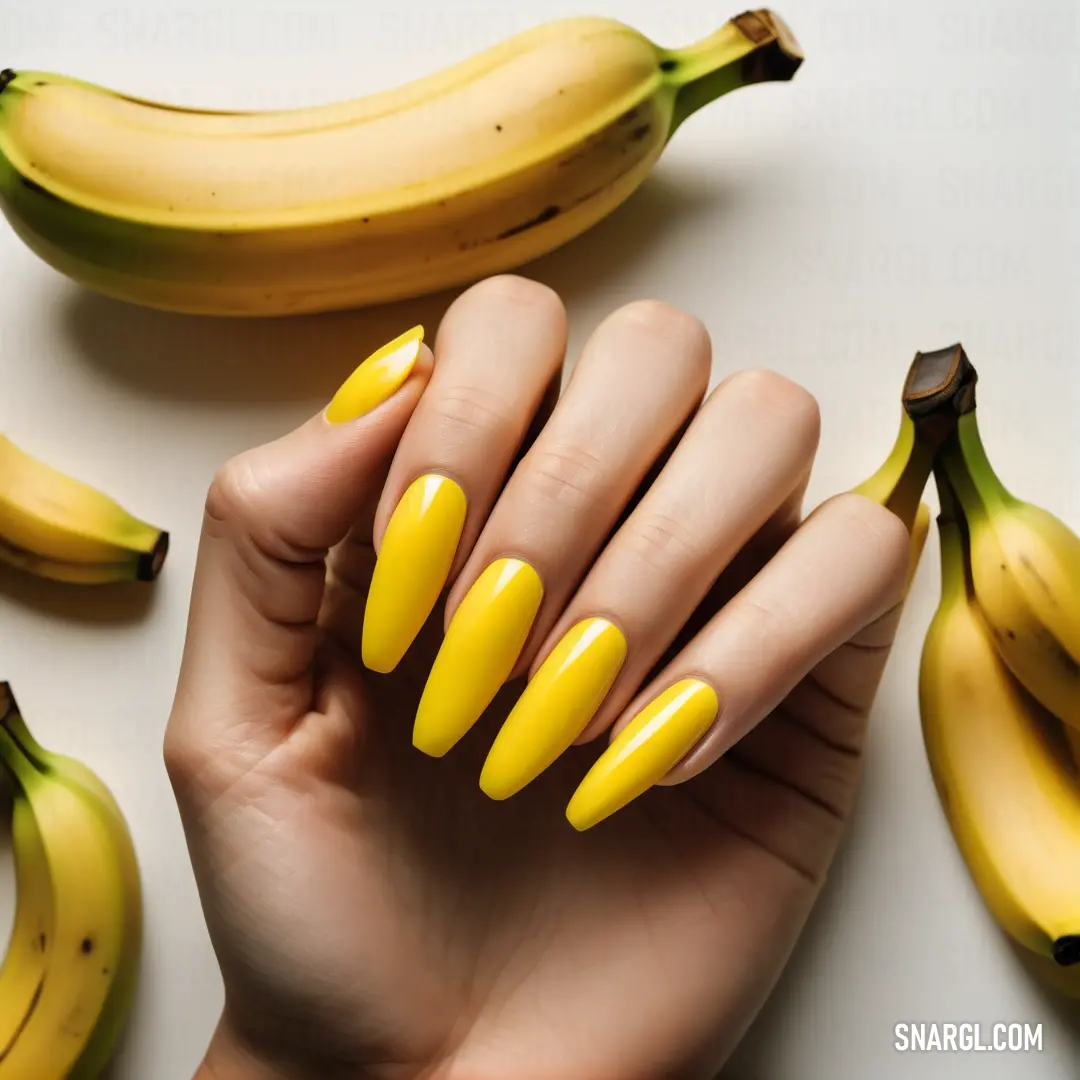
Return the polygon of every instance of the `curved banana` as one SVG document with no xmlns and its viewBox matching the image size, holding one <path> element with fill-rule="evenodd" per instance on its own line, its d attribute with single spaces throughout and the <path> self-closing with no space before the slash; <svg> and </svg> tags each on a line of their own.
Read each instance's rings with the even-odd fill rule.
<svg viewBox="0 0 1080 1080">
<path fill-rule="evenodd" d="M 169 534 L 134 517 L 108 496 L 36 459 L 0 435 L 0 561 L 37 575 L 66 582 L 90 584 L 132 580 L 150 581 L 158 576 L 168 551 Z"/>
<path fill-rule="evenodd" d="M 974 593 L 1000 654 L 1014 675 L 1047 710 L 1072 727 L 1080 727 L 1080 538 L 1055 516 L 1010 494 L 990 467 L 979 433 L 974 407 L 959 419 L 956 434 L 941 455 L 941 464 L 968 520 Z"/>
<path fill-rule="evenodd" d="M 12 989 L 32 979 L 35 988 L 30 998 L 0 996 L 0 1029 L 10 1033 L 0 1052 L 0 1080 L 94 1080 L 112 1055 L 127 1017 L 137 984 L 142 930 L 142 903 L 138 866 L 128 829 L 107 788 L 83 765 L 43 750 L 31 737 L 6 684 L 0 683 L 0 698 L 8 703 L 0 727 L 0 761 L 16 783 L 16 815 L 33 819 L 41 847 L 21 847 L 28 835 L 24 829 L 15 832 L 17 866 L 37 858 L 47 874 L 48 891 L 35 918 L 15 926 L 35 929 L 43 948 L 28 954 L 14 937 L 4 970 Z M 25 904 L 20 879 L 19 913 Z"/>
<path fill-rule="evenodd" d="M 709 38 L 683 49 L 663 49 L 621 22 L 600 18 L 563 19 L 535 27 L 455 66 L 399 88 L 323 107 L 246 114 L 192 110 L 141 100 L 72 78 L 35 71 L 0 72 L 0 206 L 20 237 L 54 268 L 99 291 L 140 304 L 181 311 L 231 315 L 288 314 L 364 305 L 420 295 L 518 266 L 567 242 L 610 213 L 644 181 L 674 130 L 694 111 L 739 86 L 791 78 L 803 60 L 798 44 L 778 16 L 762 9 L 733 18 Z"/>
<path fill-rule="evenodd" d="M 31 1013 L 41 992 L 53 944 L 54 902 L 46 852 L 33 810 L 25 799 L 16 797 L 13 804 L 11 826 L 17 896 L 16 909 L 7 951 L 0 969 L 0 1076 L 4 1058 L 21 1031 L 26 1017 Z"/>
<path fill-rule="evenodd" d="M 976 603 L 962 521 L 955 517 L 944 490 L 939 528 L 942 560 L 942 597 L 924 644 L 920 671 L 919 694 L 923 733 L 932 775 L 955 840 L 984 900 L 997 922 L 1018 944 L 1063 968 L 1080 962 L 1080 789 L 1057 723 L 1022 688 L 1004 665 Z"/>
</svg>

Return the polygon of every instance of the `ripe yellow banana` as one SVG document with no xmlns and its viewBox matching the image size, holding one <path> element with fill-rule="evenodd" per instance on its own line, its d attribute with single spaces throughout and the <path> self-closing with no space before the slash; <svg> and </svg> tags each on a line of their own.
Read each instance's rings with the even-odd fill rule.
<svg viewBox="0 0 1080 1080">
<path fill-rule="evenodd" d="M 1006 490 L 990 466 L 979 433 L 973 400 L 971 410 L 959 418 L 956 433 L 941 453 L 941 465 L 963 509 L 969 528 L 974 593 L 1001 656 L 1018 680 L 1048 710 L 1069 726 L 1080 729 L 1080 538 L 1050 512 L 1019 500 Z"/>
<path fill-rule="evenodd" d="M 0 976 L 0 1080 L 95 1080 L 112 1056 L 131 1006 L 137 984 L 142 932 L 141 886 L 136 856 L 124 818 L 104 784 L 82 764 L 44 750 L 30 735 L 7 684 L 0 682 L 0 762 L 15 783 L 14 839 L 18 894 L 15 928 Z"/>
<path fill-rule="evenodd" d="M 160 571 L 168 550 L 169 534 L 135 518 L 109 497 L 31 456 L 0 435 L 0 561 L 40 576 L 67 582 L 91 584 L 130 580 L 152 581 Z"/>
<path fill-rule="evenodd" d="M 976 600 L 964 521 L 942 477 L 938 476 L 943 512 L 939 520 L 942 566 L 942 597 L 923 646 L 919 690 L 923 734 L 933 778 L 955 840 L 983 898 L 998 923 L 1019 945 L 1063 969 L 1080 962 L 1080 789 L 1058 723 L 1019 684 L 1002 661 Z"/>
<path fill-rule="evenodd" d="M 535 27 L 455 66 L 399 88 L 323 107 L 249 113 L 196 111 L 137 99 L 75 79 L 36 71 L 0 72 L 0 206 L 18 234 L 44 260 L 81 283 L 116 297 L 158 308 L 227 315 L 287 314 L 357 306 L 420 295 L 518 266 L 567 242 L 613 211 L 644 181 L 674 130 L 694 111 L 739 86 L 791 78 L 804 59 L 795 39 L 777 15 L 763 9 L 735 17 L 710 37 L 683 49 L 663 49 L 621 22 L 600 18 L 565 19 Z"/>
</svg>

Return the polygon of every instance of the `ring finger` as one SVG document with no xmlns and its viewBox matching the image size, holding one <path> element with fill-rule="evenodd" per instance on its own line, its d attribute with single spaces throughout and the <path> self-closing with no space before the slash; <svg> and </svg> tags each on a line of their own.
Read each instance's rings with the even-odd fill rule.
<svg viewBox="0 0 1080 1080">
<path fill-rule="evenodd" d="M 771 563 L 740 592 L 638 697 L 616 726 L 617 734 L 578 787 L 566 811 L 570 822 L 579 830 L 591 827 L 658 783 L 685 780 L 705 770 L 785 700 L 819 664 L 897 603 L 904 587 L 909 561 L 909 539 L 905 526 L 890 512 L 860 495 L 847 494 L 828 501 L 806 520 Z M 847 704 L 847 697 L 818 683 L 815 693 L 834 696 L 842 711 L 859 712 L 866 702 Z"/>
</svg>

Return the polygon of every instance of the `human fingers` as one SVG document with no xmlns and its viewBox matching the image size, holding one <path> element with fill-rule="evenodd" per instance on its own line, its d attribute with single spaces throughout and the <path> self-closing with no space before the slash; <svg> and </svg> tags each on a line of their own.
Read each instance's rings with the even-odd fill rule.
<svg viewBox="0 0 1080 1080">
<path fill-rule="evenodd" d="M 208 494 L 190 604 L 187 634 L 174 705 L 166 736 L 166 757 L 181 772 L 192 759 L 227 752 L 232 757 L 265 754 L 309 708 L 312 694 L 310 667 L 316 643 L 316 624 L 325 585 L 325 555 L 347 533 L 364 503 L 378 491 L 391 455 L 431 373 L 432 356 L 422 343 L 423 329 L 416 327 L 368 357 L 341 387 L 328 407 L 289 435 L 234 458 L 217 472 Z"/>
<path fill-rule="evenodd" d="M 459 569 L 480 532 L 533 419 L 562 364 L 566 342 L 566 318 L 562 303 L 550 288 L 524 278 L 506 275 L 487 279 L 463 293 L 449 309 L 438 331 L 434 374 L 395 455 L 375 517 L 374 532 L 378 556 L 367 592 L 361 650 L 365 667 L 385 674 L 395 669 L 431 613 L 456 564 Z"/>
<path fill-rule="evenodd" d="M 681 761 L 687 763 L 674 777 L 681 781 L 703 771 L 785 699 L 808 672 L 898 602 L 904 588 L 909 556 L 909 537 L 901 521 L 882 507 L 859 495 L 843 495 L 830 500 L 811 515 L 769 565 L 733 599 L 627 709 L 610 744 L 590 770 L 570 801 L 566 815 L 577 829 L 589 828 L 670 775 Z"/>
<path fill-rule="evenodd" d="M 445 753 L 469 730 L 516 668 L 526 668 L 532 651 L 550 628 L 608 536 L 654 460 L 700 402 L 707 386 L 710 364 L 709 337 L 698 320 L 664 304 L 640 302 L 622 308 L 603 322 L 590 339 L 550 420 L 508 482 L 448 599 L 448 630 L 425 687 L 414 725 L 414 745 L 435 757 Z M 621 648 L 618 639 L 610 647 L 613 657 Z"/>
<path fill-rule="evenodd" d="M 730 377 L 709 397 L 660 475 L 602 553 L 554 627 L 537 670 L 494 741 L 481 776 L 481 788 L 493 798 L 509 798 L 555 761 L 596 717 L 597 729 L 610 724 L 626 705 L 722 573 L 765 525 L 802 490 L 816 451 L 819 424 L 816 403 L 805 390 L 774 372 L 752 371 Z"/>
</svg>

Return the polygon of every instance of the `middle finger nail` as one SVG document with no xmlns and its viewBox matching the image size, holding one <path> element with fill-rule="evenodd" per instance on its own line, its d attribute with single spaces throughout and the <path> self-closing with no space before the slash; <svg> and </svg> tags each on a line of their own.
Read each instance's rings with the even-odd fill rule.
<svg viewBox="0 0 1080 1080">
<path fill-rule="evenodd" d="M 543 586 L 537 571 L 522 559 L 504 558 L 491 563 L 475 582 L 455 612 L 429 676 L 415 717 L 413 746 L 432 756 L 441 757 L 473 726 L 511 674 L 528 637 L 543 597 Z"/>
<path fill-rule="evenodd" d="M 588 724 L 609 691 L 625 660 L 628 642 L 620 629 L 605 618 L 588 618 L 576 624 L 562 638 L 547 657 L 509 715 L 492 746 L 480 776 L 480 788 L 493 799 L 505 799 L 517 793 L 557 759 Z"/>
</svg>

